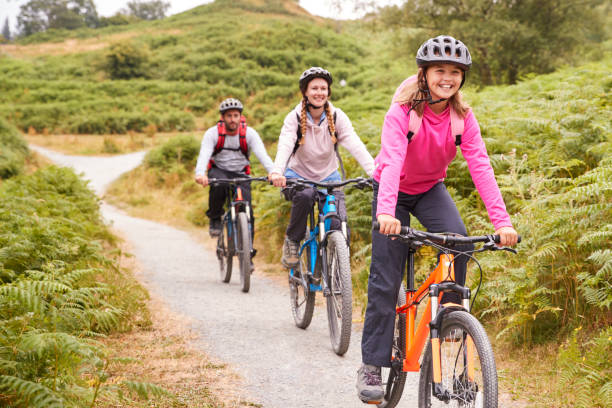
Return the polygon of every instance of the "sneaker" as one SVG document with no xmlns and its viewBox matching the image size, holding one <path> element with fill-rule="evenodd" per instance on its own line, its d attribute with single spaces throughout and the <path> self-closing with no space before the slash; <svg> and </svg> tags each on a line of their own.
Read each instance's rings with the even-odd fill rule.
<svg viewBox="0 0 612 408">
<path fill-rule="evenodd" d="M 283 252 L 281 260 L 282 264 L 287 268 L 291 269 L 296 268 L 299 264 L 299 260 L 298 256 L 299 250 L 299 242 L 292 241 L 287 237 L 285 237 L 283 248 Z"/>
<path fill-rule="evenodd" d="M 357 373 L 358 375 L 356 387 L 357 388 L 358 396 L 362 402 L 370 404 L 377 404 L 383 402 L 384 393 L 382 385 L 381 372 L 381 368 L 363 363 Z"/>
<path fill-rule="evenodd" d="M 209 228 L 209 233 L 211 237 L 217 237 L 221 235 L 222 231 L 222 224 L 221 219 L 210 219 Z"/>
</svg>

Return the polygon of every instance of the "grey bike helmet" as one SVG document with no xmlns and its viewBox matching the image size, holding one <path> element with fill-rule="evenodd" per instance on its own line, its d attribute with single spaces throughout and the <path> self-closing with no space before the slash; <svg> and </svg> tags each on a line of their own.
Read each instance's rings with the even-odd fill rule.
<svg viewBox="0 0 612 408">
<path fill-rule="evenodd" d="M 221 102 L 221 103 L 219 107 L 219 112 L 222 114 L 229 110 L 235 109 L 240 111 L 241 112 L 243 111 L 243 107 L 242 103 L 238 100 L 233 98 L 228 98 Z"/>
<path fill-rule="evenodd" d="M 319 67 L 311 67 L 303 72 L 300 77 L 299 82 L 299 86 L 303 95 L 305 93 L 309 82 L 315 78 L 322 78 L 326 80 L 330 87 L 333 81 L 331 73 L 323 68 Z"/>
<path fill-rule="evenodd" d="M 424 67 L 436 63 L 449 63 L 459 65 L 465 72 L 470 69 L 472 62 L 468 47 L 460 41 L 450 36 L 445 35 L 441 35 L 430 39 L 421 45 L 417 52 L 416 57 L 417 66 Z"/>
</svg>

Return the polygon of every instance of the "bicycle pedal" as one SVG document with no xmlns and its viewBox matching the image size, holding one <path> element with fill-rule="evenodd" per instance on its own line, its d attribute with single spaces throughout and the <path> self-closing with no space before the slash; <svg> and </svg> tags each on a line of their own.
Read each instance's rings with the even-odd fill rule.
<svg viewBox="0 0 612 408">
<path fill-rule="evenodd" d="M 360 398 L 361 400 L 364 404 L 373 405 L 378 405 L 382 403 L 384 401 L 380 400 L 365 400 Z"/>
</svg>

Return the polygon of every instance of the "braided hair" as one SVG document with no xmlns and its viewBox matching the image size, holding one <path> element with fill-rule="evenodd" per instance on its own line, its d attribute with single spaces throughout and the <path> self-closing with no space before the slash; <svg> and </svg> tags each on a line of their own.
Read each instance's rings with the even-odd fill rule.
<svg viewBox="0 0 612 408">
<path fill-rule="evenodd" d="M 304 144 L 307 126 L 307 106 L 308 102 L 305 96 L 302 101 L 302 105 L 301 110 L 299 127 L 300 125 L 302 137 L 299 142 L 299 146 Z M 324 106 L 325 111 L 327 119 L 328 127 L 331 137 L 333 144 L 337 143 L 335 124 L 333 119 L 329 102 L 326 102 Z"/>
</svg>

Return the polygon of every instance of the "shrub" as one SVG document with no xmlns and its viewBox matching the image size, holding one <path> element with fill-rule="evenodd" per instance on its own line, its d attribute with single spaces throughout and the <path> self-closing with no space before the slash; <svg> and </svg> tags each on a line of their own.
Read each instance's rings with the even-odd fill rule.
<svg viewBox="0 0 612 408">
<path fill-rule="evenodd" d="M 15 128 L 11 125 L 7 123 L 4 119 L 0 118 L 0 179 L 12 177 L 19 174 L 23 168 L 25 158 L 28 154 L 28 150 L 27 143 Z"/>
<path fill-rule="evenodd" d="M 105 57 L 106 61 L 105 68 L 107 73 L 111 79 L 129 79 L 133 78 L 146 77 L 150 58 L 148 48 L 141 44 L 137 45 L 130 41 L 123 41 L 112 44 Z"/>
<path fill-rule="evenodd" d="M 176 165 L 180 165 L 189 170 L 194 169 L 200 149 L 200 142 L 192 135 L 181 135 L 171 139 L 162 145 L 148 152 L 144 160 L 145 164 L 149 167 L 158 168 L 163 170 L 167 170 Z"/>
</svg>

